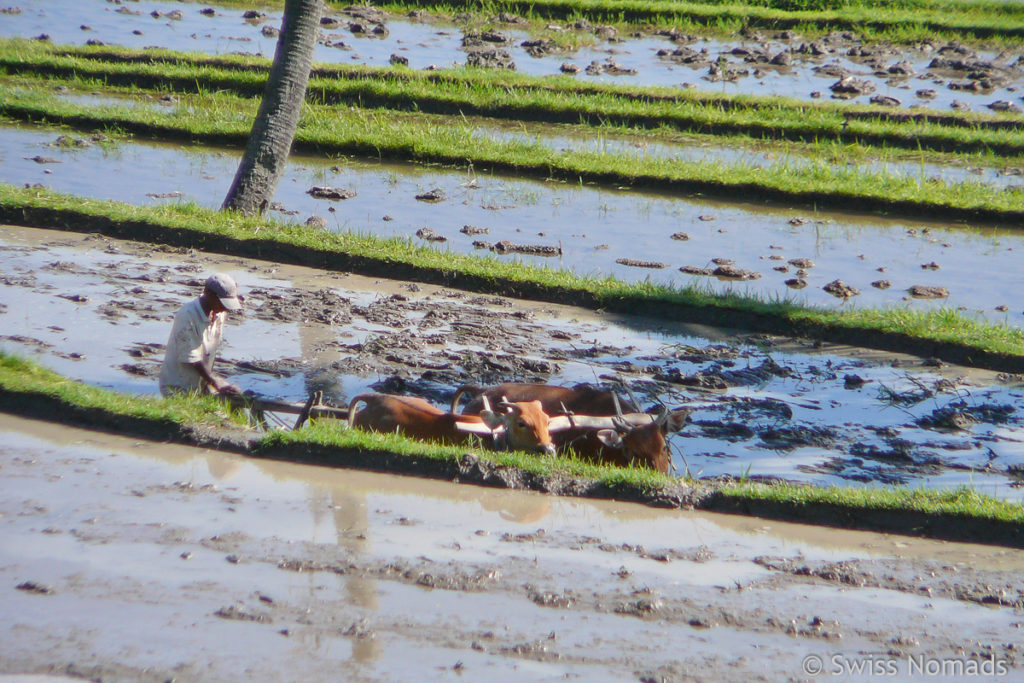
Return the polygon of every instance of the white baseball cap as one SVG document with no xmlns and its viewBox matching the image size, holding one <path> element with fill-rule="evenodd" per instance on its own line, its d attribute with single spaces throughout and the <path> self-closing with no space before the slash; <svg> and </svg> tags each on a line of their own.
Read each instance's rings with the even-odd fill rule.
<svg viewBox="0 0 1024 683">
<path fill-rule="evenodd" d="M 217 296 L 224 308 L 230 311 L 236 311 L 241 309 L 243 297 L 239 296 L 236 282 L 231 276 L 223 273 L 218 273 L 209 277 L 206 281 L 205 285 L 208 290 Z"/>
</svg>

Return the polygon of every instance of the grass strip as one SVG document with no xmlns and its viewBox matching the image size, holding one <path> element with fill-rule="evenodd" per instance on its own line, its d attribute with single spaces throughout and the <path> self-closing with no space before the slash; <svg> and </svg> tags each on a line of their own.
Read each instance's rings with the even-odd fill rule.
<svg viewBox="0 0 1024 683">
<path fill-rule="evenodd" d="M 700 502 L 702 509 L 837 527 L 895 531 L 899 533 L 951 540 L 1021 547 L 1024 542 L 1024 505 L 992 498 L 967 487 L 939 491 L 904 487 L 823 487 L 785 482 L 763 483 L 735 482 L 717 488 Z"/>
<path fill-rule="evenodd" d="M 292 149 L 313 154 L 335 154 L 436 164 L 529 177 L 654 189 L 682 195 L 773 201 L 812 209 L 850 210 L 919 219 L 924 217 L 992 223 L 1018 227 L 1024 222 L 1024 192 L 1007 191 L 979 182 L 946 183 L 936 180 L 820 163 L 731 164 L 614 152 L 556 149 L 537 141 L 504 141 L 480 136 L 475 126 L 450 120 L 440 121 L 384 112 L 370 112 L 309 105 L 304 111 Z M 92 131 L 116 130 L 157 140 L 183 140 L 208 144 L 245 146 L 257 102 L 215 94 L 195 96 L 179 106 L 187 113 L 165 107 L 91 106 L 70 102 L 40 88 L 7 87 L 0 96 L 0 114 L 21 121 L 61 124 Z"/>
<path fill-rule="evenodd" d="M 273 459 L 405 474 L 502 487 L 568 495 L 630 500 L 656 506 L 694 508 L 796 520 L 802 522 L 1024 548 L 1024 506 L 995 499 L 964 488 L 948 491 L 896 488 L 821 488 L 808 485 L 732 483 L 724 484 L 679 480 L 646 469 L 600 466 L 568 458 L 550 459 L 524 453 L 480 452 L 476 449 L 423 443 L 392 434 L 385 435 L 352 430 L 334 420 L 320 420 L 297 432 L 276 431 L 260 435 L 240 428 L 236 420 L 218 427 L 226 408 L 213 398 L 183 397 L 167 400 L 121 394 L 70 380 L 28 361 L 0 351 L 0 410 L 14 414 L 136 435 L 143 438 L 169 440 Z"/>
<path fill-rule="evenodd" d="M 180 203 L 144 207 L 61 194 L 46 190 L 0 185 L 0 221 L 12 224 L 91 233 L 331 270 L 440 284 L 469 290 L 673 320 L 741 328 L 935 357 L 955 363 L 1012 372 L 1024 372 L 1024 331 L 1007 325 L 994 325 L 965 317 L 950 308 L 920 313 L 901 309 L 856 309 L 841 311 L 799 306 L 789 301 L 711 293 L 692 287 L 676 287 L 583 276 L 567 271 L 498 260 L 494 257 L 456 254 L 416 245 L 411 240 L 315 230 L 266 218 L 251 218 Z"/>
<path fill-rule="evenodd" d="M 733 34 L 743 30 L 789 30 L 806 33 L 840 30 L 855 32 L 867 39 L 906 42 L 935 39 L 1020 41 L 1024 36 L 1019 10 L 989 4 L 957 3 L 953 11 L 947 6 L 930 7 L 926 6 L 905 7 L 864 3 L 844 3 L 840 8 L 825 0 L 803 3 L 798 0 L 776 1 L 772 5 L 784 5 L 782 9 L 751 2 L 690 2 L 674 0 L 447 0 L 441 3 L 430 0 L 403 0 L 384 4 L 382 8 L 397 12 L 414 8 L 443 13 L 481 12 L 486 14 L 513 13 L 530 18 L 572 20 L 585 18 L 591 21 L 624 24 L 644 23 L 659 26 L 676 26 L 684 30 L 710 30 L 717 33 Z"/>
<path fill-rule="evenodd" d="M 1005 155 L 1024 154 L 1024 118 L 1010 114 L 955 114 L 933 111 L 896 113 L 883 107 L 812 102 L 776 97 L 724 95 L 659 87 L 637 87 L 578 82 L 570 77 L 533 77 L 494 70 L 463 68 L 434 72 L 364 66 L 320 65 L 315 68 L 307 94 L 310 102 L 444 114 L 474 115 L 500 119 L 595 125 L 619 125 L 645 129 L 670 128 L 677 131 L 713 135 L 743 135 L 765 139 L 805 142 L 832 141 L 844 144 L 946 152 L 988 151 Z M 163 51 L 111 49 L 102 47 L 60 48 L 33 41 L 0 41 L 0 68 L 10 74 L 87 79 L 115 86 L 193 92 L 231 91 L 241 96 L 257 97 L 262 94 L 269 62 L 260 58 L 231 56 L 217 57 Z"/>
</svg>

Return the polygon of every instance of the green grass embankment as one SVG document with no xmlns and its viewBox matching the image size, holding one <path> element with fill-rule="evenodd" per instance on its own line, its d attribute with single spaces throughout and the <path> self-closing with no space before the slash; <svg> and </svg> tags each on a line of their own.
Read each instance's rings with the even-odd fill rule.
<svg viewBox="0 0 1024 683">
<path fill-rule="evenodd" d="M 1024 221 L 1024 194 L 974 182 L 952 183 L 822 163 L 778 163 L 767 167 L 616 152 L 558 149 L 536 140 L 498 140 L 480 135 L 478 127 L 456 119 L 311 105 L 306 106 L 293 147 L 296 151 L 368 157 L 437 164 L 529 177 L 653 189 L 682 195 L 778 202 L 807 209 L 848 210 L 901 217 L 996 223 L 1016 227 Z M 81 130 L 100 131 L 114 130 L 153 139 L 244 146 L 255 114 L 256 100 L 215 93 L 193 95 L 176 107 L 91 105 L 66 101 L 40 85 L 8 85 L 0 96 L 0 114 L 14 120 L 68 125 Z"/>
<path fill-rule="evenodd" d="M 324 231 L 262 218 L 248 218 L 186 204 L 143 207 L 60 194 L 45 190 L 0 185 L 0 221 L 12 224 L 99 233 L 111 236 L 346 272 L 433 283 L 470 290 L 632 314 L 796 336 L 939 358 L 951 362 L 1014 372 L 1024 371 L 1024 331 L 1007 325 L 993 325 L 968 318 L 950 309 L 918 313 L 902 309 L 854 309 L 841 312 L 730 294 L 713 294 L 696 288 L 625 282 L 473 255 L 462 255 L 414 245 L 409 239 L 384 239 L 366 235 Z"/>
<path fill-rule="evenodd" d="M 1024 506 L 995 499 L 964 488 L 948 491 L 875 487 L 861 488 L 821 487 L 789 484 L 711 483 L 677 479 L 644 469 L 600 466 L 568 458 L 551 459 L 524 453 L 502 453 L 418 442 L 396 435 L 384 435 L 352 430 L 338 421 L 320 420 L 299 431 L 259 433 L 241 428 L 237 411 L 228 420 L 226 408 L 214 399 L 185 397 L 170 400 L 121 394 L 71 381 L 31 362 L 0 352 L 0 410 L 14 414 L 152 439 L 168 440 L 279 460 L 398 473 L 493 486 L 569 495 L 629 500 L 662 507 L 693 508 L 754 515 L 809 523 L 1024 548 Z"/>
<path fill-rule="evenodd" d="M 674 0 L 444 0 L 397 0 L 381 6 L 398 14 L 415 8 L 451 15 L 468 12 L 494 16 L 504 12 L 535 19 L 575 20 L 583 18 L 596 23 L 609 23 L 626 27 L 641 24 L 728 35 L 750 30 L 775 31 L 789 30 L 808 35 L 837 30 L 854 32 L 866 39 L 905 42 L 925 40 L 978 40 L 1014 44 L 1024 39 L 1024 25 L 1019 7 L 1012 7 L 1017 3 L 971 2 L 964 1 L 915 3 L 880 3 L 873 0 L 849 0 L 839 3 L 822 0 L 786 0 L 710 2 L 689 2 Z M 345 3 L 330 3 L 333 8 L 341 9 Z"/>
<path fill-rule="evenodd" d="M 659 87 L 639 87 L 579 82 L 569 77 L 534 77 L 494 70 L 463 68 L 435 72 L 361 66 L 319 65 L 314 69 L 307 94 L 311 103 L 451 115 L 474 115 L 502 120 L 581 124 L 594 127 L 612 125 L 643 130 L 668 130 L 712 136 L 743 136 L 760 139 L 810 143 L 823 142 L 923 152 L 989 152 L 1005 156 L 1024 155 L 1024 117 L 1010 114 L 951 113 L 935 111 L 896 112 L 882 107 L 806 101 L 778 97 L 726 95 Z M 76 80 L 114 86 L 183 93 L 229 92 L 242 97 L 261 97 L 269 62 L 261 58 L 233 56 L 218 57 L 153 50 L 131 50 L 102 47 L 57 47 L 30 41 L 0 41 L 0 66 L 6 73 L 38 78 Z"/>
</svg>

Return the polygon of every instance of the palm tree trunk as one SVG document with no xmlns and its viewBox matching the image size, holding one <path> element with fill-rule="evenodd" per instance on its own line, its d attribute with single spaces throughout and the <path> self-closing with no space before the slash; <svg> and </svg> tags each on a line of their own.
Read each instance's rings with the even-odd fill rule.
<svg viewBox="0 0 1024 683">
<path fill-rule="evenodd" d="M 281 30 L 265 91 L 242 159 L 222 208 L 235 210 L 247 215 L 261 215 L 272 198 L 285 167 L 297 127 L 312 64 L 323 7 L 323 0 L 286 0 Z"/>
</svg>

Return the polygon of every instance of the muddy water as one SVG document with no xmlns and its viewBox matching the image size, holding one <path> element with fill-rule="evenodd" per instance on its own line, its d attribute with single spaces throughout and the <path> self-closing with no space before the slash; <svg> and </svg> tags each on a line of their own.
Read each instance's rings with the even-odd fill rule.
<svg viewBox="0 0 1024 683">
<path fill-rule="evenodd" d="M 997 378 L 991 373 L 928 367 L 918 358 L 872 355 L 835 348 L 812 352 L 794 343 L 620 316 L 600 316 L 577 309 L 461 293 L 429 286 L 356 277 L 188 252 L 170 251 L 89 236 L 5 227 L 0 232 L 0 348 L 27 355 L 72 378 L 132 393 L 153 395 L 171 319 L 179 306 L 198 294 L 203 279 L 216 269 L 232 273 L 248 296 L 247 314 L 230 321 L 220 369 L 243 389 L 268 397 L 302 402 L 312 390 L 323 390 L 329 403 L 340 405 L 368 390 L 417 395 L 446 406 L 460 384 L 520 381 L 566 384 L 617 381 L 643 406 L 688 404 L 694 408 L 690 423 L 672 441 L 675 469 L 696 477 L 774 477 L 825 484 L 894 484 L 943 488 L 964 485 L 1003 498 L 1020 500 L 1024 455 L 1024 391 L 1019 378 Z"/>
<path fill-rule="evenodd" d="M 728 203 L 602 188 L 424 168 L 411 165 L 348 161 L 343 164 L 299 156 L 290 163 L 274 197 L 283 210 L 270 215 L 301 222 L 313 214 L 325 217 L 328 229 L 407 237 L 428 245 L 415 234 L 426 227 L 445 241 L 428 243 L 453 252 L 480 253 L 599 276 L 613 275 L 625 281 L 646 281 L 787 299 L 809 305 L 890 307 L 923 310 L 947 307 L 1017 326 L 1024 324 L 1024 311 L 1013 301 L 1019 252 L 1024 246 L 1020 232 L 994 229 L 965 230 L 955 225 L 803 211 L 738 202 Z M 136 143 L 80 147 L 55 145 L 58 135 L 46 130 L 0 128 L 0 182 L 40 184 L 58 191 L 137 204 L 187 200 L 218 208 L 237 167 L 237 152 Z M 737 267 L 761 275 L 757 280 L 737 281 L 680 272 L 680 267 L 716 268 L 716 259 L 731 259 Z M 562 248 L 561 256 L 500 255 L 475 246 L 476 241 L 494 245 L 503 240 L 520 245 Z M 307 190 L 323 184 L 355 191 L 357 196 L 344 202 L 313 199 Z M 912 298 L 907 291 L 915 285 L 945 287 L 949 298 L 926 300 Z M 836 278 L 860 290 L 858 296 L 839 299 L 822 289 Z M 445 201 L 419 202 L 414 197 L 435 188 L 444 191 Z M 811 259 L 802 276 L 792 259 Z M 795 290 L 785 282 L 801 277 L 807 286 Z M 662 268 L 635 267 L 634 262 L 658 263 Z M 469 234 L 467 226 L 483 229 L 485 234 Z"/>
<path fill-rule="evenodd" d="M 7 674 L 48 674 L 142 681 L 201 678 L 205 680 L 328 678 L 383 680 L 492 678 L 510 680 L 666 678 L 720 680 L 804 680 L 819 660 L 831 678 L 860 681 L 846 669 L 878 661 L 904 675 L 945 660 L 990 668 L 1002 678 L 1018 677 L 1024 554 L 1017 551 L 812 528 L 705 514 L 660 511 L 627 504 L 591 502 L 386 476 L 249 460 L 210 451 L 148 443 L 0 416 L 0 527 L 0 572 L 6 593 L 0 604 L 0 670 Z"/>
<path fill-rule="evenodd" d="M 876 54 L 877 64 L 870 65 L 871 58 L 857 57 L 859 45 L 843 41 L 834 46 L 834 52 L 817 57 L 801 55 L 800 45 L 812 42 L 795 35 L 782 40 L 765 34 L 760 40 L 724 41 L 695 38 L 674 43 L 663 36 L 594 39 L 595 27 L 586 30 L 588 45 L 572 53 L 531 57 L 521 43 L 535 37 L 510 25 L 497 25 L 509 42 L 506 48 L 518 71 L 534 75 L 557 75 L 565 63 L 580 68 L 580 80 L 683 87 L 735 94 L 780 95 L 799 98 L 830 97 L 830 86 L 839 80 L 833 72 L 814 71 L 826 65 L 872 84 L 874 93 L 896 98 L 904 106 L 923 105 L 946 110 L 956 102 L 979 111 L 996 101 L 1020 103 L 1017 91 L 1023 73 L 1016 61 L 1021 51 L 973 54 L 970 58 L 990 61 L 1003 68 L 1005 79 L 980 90 L 955 90 L 950 87 L 966 83 L 967 72 L 938 71 L 928 68 L 942 44 Z M 0 23 L 0 37 L 35 37 L 45 33 L 55 43 L 84 44 L 89 40 L 138 48 L 153 46 L 181 50 L 273 56 L 277 38 L 263 30 L 280 26 L 280 10 L 267 8 L 265 20 L 243 20 L 244 9 L 216 8 L 214 15 L 201 14 L 201 3 L 140 2 L 118 5 L 92 0 L 68 4 L 55 0 L 26 0 L 17 4 L 22 12 L 5 15 Z M 369 38 L 356 36 L 346 28 L 351 18 L 339 13 L 340 26 L 325 29 L 325 43 L 317 47 L 316 61 L 388 65 L 393 54 L 407 58 L 411 68 L 446 67 L 465 62 L 460 26 L 412 21 L 402 17 L 388 18 L 386 36 Z M 743 51 L 763 51 L 771 57 L 788 52 L 793 60 L 787 67 L 745 62 Z M 586 68 L 594 63 L 607 65 L 609 60 L 634 74 L 587 73 Z M 702 54 L 698 64 L 682 64 L 669 53 L 679 48 Z M 720 61 L 735 78 L 715 80 L 708 63 Z M 893 76 L 887 69 L 902 62 L 910 67 L 907 76 Z M 866 103 L 868 94 L 853 99 Z"/>
</svg>

